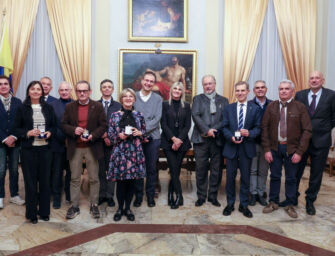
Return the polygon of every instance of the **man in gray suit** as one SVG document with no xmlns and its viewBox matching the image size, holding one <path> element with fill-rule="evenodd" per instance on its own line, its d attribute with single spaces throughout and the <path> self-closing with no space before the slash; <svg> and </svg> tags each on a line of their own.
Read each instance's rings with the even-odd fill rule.
<svg viewBox="0 0 335 256">
<path fill-rule="evenodd" d="M 222 164 L 223 160 L 222 155 L 223 137 L 220 133 L 222 129 L 223 112 L 226 105 L 228 105 L 228 99 L 217 94 L 215 90 L 216 86 L 216 78 L 212 75 L 206 75 L 202 77 L 203 93 L 194 97 L 192 108 L 192 117 L 194 124 L 193 134 L 191 139 L 193 143 L 196 163 L 196 169 L 197 201 L 195 202 L 195 206 L 202 206 L 205 202 L 208 194 L 208 201 L 212 203 L 215 206 L 219 207 L 221 206 L 217 199 L 218 190 L 221 183 L 222 175 Z M 208 171 L 210 170 L 209 185 L 208 184 Z"/>
<path fill-rule="evenodd" d="M 335 91 L 323 87 L 324 82 L 325 80 L 323 74 L 319 71 L 314 71 L 310 74 L 309 81 L 310 89 L 307 89 L 297 92 L 295 99 L 303 103 L 306 107 L 309 113 L 312 123 L 312 137 L 309 146 L 300 163 L 297 174 L 297 198 L 299 195 L 299 183 L 304 171 L 307 162 L 307 158 L 310 157 L 311 162 L 310 167 L 309 185 L 306 191 L 306 211 L 308 215 L 315 215 L 316 211 L 313 203 L 316 199 L 321 185 L 323 173 L 325 167 L 330 146 L 331 146 L 331 131 L 335 126 Z M 285 206 L 285 201 L 281 202 L 280 206 Z M 298 204 L 297 200 L 294 204 Z"/>
</svg>

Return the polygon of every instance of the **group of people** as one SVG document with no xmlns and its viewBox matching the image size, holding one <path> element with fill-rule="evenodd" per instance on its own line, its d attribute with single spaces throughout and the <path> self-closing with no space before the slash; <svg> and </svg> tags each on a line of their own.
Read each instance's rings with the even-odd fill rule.
<svg viewBox="0 0 335 256">
<path fill-rule="evenodd" d="M 266 97 L 267 87 L 265 81 L 256 81 L 253 88 L 255 96 L 253 100 L 248 101 L 249 83 L 242 81 L 234 85 L 237 102 L 230 104 L 227 99 L 216 92 L 216 81 L 213 75 L 205 75 L 202 79 L 203 93 L 194 97 L 192 107 L 185 100 L 185 88 L 182 82 L 173 83 L 169 92 L 169 99 L 163 102 L 162 97 L 153 92 L 157 74 L 148 69 L 141 80 L 141 89 L 136 92 L 127 87 L 119 94 L 119 103 L 112 98 L 114 87 L 113 82 L 107 79 L 100 82 L 101 100 L 95 101 L 90 98 L 92 90 L 88 81 L 79 81 L 75 86 L 76 101 L 71 99 L 72 91 L 71 85 L 64 81 L 58 86 L 59 100 L 51 96 L 52 80 L 45 76 L 39 81 L 33 81 L 28 85 L 24 102 L 11 95 L 11 82 L 6 76 L 0 76 L 0 114 L 1 118 L 0 173 L 0 209 L 4 207 L 4 182 L 7 166 L 9 170 L 11 203 L 26 204 L 26 218 L 35 224 L 41 219 L 48 222 L 50 213 L 50 198 L 53 198 L 53 208 L 60 209 L 63 186 L 66 200 L 70 205 L 66 215 L 66 219 L 74 219 L 80 212 L 80 187 L 84 164 L 88 172 L 90 211 L 93 218 L 100 218 L 99 205 L 106 203 L 110 207 L 115 206 L 114 198 L 115 182 L 118 207 L 114 215 L 114 221 L 118 221 L 124 216 L 130 221 L 136 220 L 130 205 L 134 196 L 133 207 L 141 207 L 145 191 L 148 207 L 155 207 L 155 189 L 158 179 L 156 165 L 161 147 L 166 157 L 171 178 L 168 187 L 168 204 L 172 210 L 183 205 L 184 201 L 180 179 L 181 166 L 186 153 L 193 145 L 196 167 L 197 199 L 194 206 L 199 207 L 207 201 L 219 208 L 218 191 L 221 185 L 224 157 L 226 161 L 226 188 L 227 204 L 222 213 L 227 216 L 233 212 L 236 198 L 235 184 L 238 168 L 241 175 L 239 212 L 250 219 L 253 215 L 249 208 L 259 202 L 264 208 L 262 213 L 270 213 L 282 206 L 290 217 L 298 218 L 294 206 L 298 205 L 299 184 L 309 156 L 311 161 L 309 184 L 306 194 L 306 213 L 312 215 L 316 213 L 314 202 L 319 191 L 331 141 L 331 131 L 335 126 L 335 92 L 323 87 L 324 77 L 320 71 L 313 71 L 308 79 L 310 88 L 296 93 L 291 80 L 282 80 L 278 86 L 279 100 L 272 101 Z M 18 162 L 20 149 L 25 188 L 25 201 L 18 196 Z M 285 200 L 279 201 L 282 169 L 283 164 L 285 171 Z M 267 202 L 266 184 L 269 167 L 270 173 L 269 203 Z M 191 118 L 195 122 L 190 141 Z M 64 186 L 62 181 L 66 170 Z"/>
</svg>

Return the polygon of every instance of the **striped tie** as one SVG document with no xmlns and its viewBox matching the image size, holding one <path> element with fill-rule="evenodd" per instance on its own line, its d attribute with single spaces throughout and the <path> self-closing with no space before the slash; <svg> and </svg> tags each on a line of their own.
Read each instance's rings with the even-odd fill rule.
<svg viewBox="0 0 335 256">
<path fill-rule="evenodd" d="M 243 108 L 244 104 L 240 104 L 239 118 L 238 123 L 238 130 L 241 130 L 243 127 Z"/>
</svg>

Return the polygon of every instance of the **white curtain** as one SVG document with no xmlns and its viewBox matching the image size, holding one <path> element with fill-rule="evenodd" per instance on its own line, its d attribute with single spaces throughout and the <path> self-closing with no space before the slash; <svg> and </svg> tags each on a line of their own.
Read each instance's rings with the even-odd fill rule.
<svg viewBox="0 0 335 256">
<path fill-rule="evenodd" d="M 265 80 L 268 88 L 267 97 L 271 99 L 278 99 L 278 86 L 280 81 L 287 78 L 286 70 L 279 39 L 279 35 L 277 30 L 276 19 L 274 9 L 273 0 L 269 0 L 266 14 L 257 50 L 255 59 L 249 78 L 250 89 L 251 91 L 248 98 L 252 99 L 254 96 L 252 89 L 255 81 L 260 80 Z"/>
<path fill-rule="evenodd" d="M 326 79 L 326 87 L 335 90 L 335 28 L 334 30 L 335 24 L 335 20 L 334 16 L 335 12 L 335 1 L 331 0 L 329 1 L 328 20 L 329 20 L 328 27 L 328 39 L 327 46 L 328 44 L 327 50 L 327 54 L 328 58 L 327 63 L 327 71 L 325 79 Z"/>
<path fill-rule="evenodd" d="M 35 26 L 33 32 L 24 68 L 16 96 L 22 99 L 25 99 L 26 88 L 30 81 L 35 80 L 40 80 L 41 77 L 46 76 L 50 77 L 53 82 L 53 89 L 51 92 L 52 95 L 58 98 L 59 96 L 57 91 L 59 83 L 64 80 L 59 60 L 57 54 L 48 16 L 45 0 L 40 0 L 39 6 L 36 18 Z"/>
</svg>

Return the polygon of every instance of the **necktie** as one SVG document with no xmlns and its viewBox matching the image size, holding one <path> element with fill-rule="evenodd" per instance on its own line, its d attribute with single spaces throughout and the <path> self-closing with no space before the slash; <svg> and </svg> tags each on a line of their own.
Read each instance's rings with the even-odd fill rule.
<svg viewBox="0 0 335 256">
<path fill-rule="evenodd" d="M 311 116 L 314 115 L 316 107 L 316 96 L 318 95 L 313 94 L 312 97 L 312 101 L 309 107 L 309 112 Z"/>
<path fill-rule="evenodd" d="M 108 101 L 104 101 L 104 110 L 106 115 L 107 115 L 108 109 Z"/>
<path fill-rule="evenodd" d="M 239 118 L 238 123 L 238 130 L 241 130 L 243 127 L 243 108 L 244 104 L 240 104 Z"/>
<path fill-rule="evenodd" d="M 280 135 L 282 138 L 286 138 L 287 136 L 287 127 L 286 122 L 285 109 L 287 105 L 286 101 L 285 103 L 281 102 L 282 108 L 281 106 L 280 117 Z"/>
</svg>

